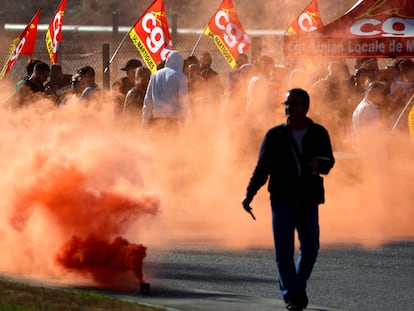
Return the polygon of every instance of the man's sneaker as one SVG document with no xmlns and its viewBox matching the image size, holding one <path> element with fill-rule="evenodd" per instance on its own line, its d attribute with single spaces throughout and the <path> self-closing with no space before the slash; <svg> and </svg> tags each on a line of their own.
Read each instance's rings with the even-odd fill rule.
<svg viewBox="0 0 414 311">
<path fill-rule="evenodd" d="M 308 298 L 305 292 L 298 300 L 298 301 L 295 303 L 303 309 L 307 309 L 306 308 L 308 305 Z"/>
<path fill-rule="evenodd" d="M 286 307 L 287 310 L 292 311 L 302 311 L 303 309 L 302 307 L 297 304 L 293 302 L 287 302 Z"/>
</svg>

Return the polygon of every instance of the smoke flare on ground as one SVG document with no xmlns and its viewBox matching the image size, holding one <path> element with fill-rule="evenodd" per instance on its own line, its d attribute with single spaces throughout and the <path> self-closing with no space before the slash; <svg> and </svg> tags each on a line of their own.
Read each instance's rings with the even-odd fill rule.
<svg viewBox="0 0 414 311">
<path fill-rule="evenodd" d="M 74 236 L 61 247 L 56 255 L 56 262 L 66 269 L 91 277 L 101 287 L 120 290 L 129 290 L 136 291 L 139 286 L 143 281 L 143 261 L 146 255 L 146 247 L 132 243 L 120 237 L 110 242 L 93 235 L 89 235 L 84 239 Z"/>
<path fill-rule="evenodd" d="M 55 278 L 60 276 L 72 280 L 80 277 L 84 282 L 115 289 L 136 288 L 143 280 L 142 264 L 146 253 L 146 247 L 139 243 L 139 232 L 147 229 L 146 222 L 155 218 L 160 204 L 159 197 L 145 189 L 139 167 L 145 163 L 144 148 L 137 150 L 127 133 L 115 126 L 105 113 L 77 107 L 64 107 L 59 110 L 53 109 L 45 102 L 38 102 L 25 110 L 11 111 L 4 107 L 2 112 L 2 175 L 3 203 L 2 247 L 9 255 L 2 258 L 2 271 L 30 276 Z M 132 225 L 135 229 L 135 236 L 128 240 L 122 237 Z"/>
<path fill-rule="evenodd" d="M 43 208 L 43 217 L 47 218 L 53 224 L 62 236 L 74 236 L 63 245 L 56 255 L 56 262 L 63 268 L 86 276 L 90 275 L 100 286 L 119 288 L 124 284 L 134 288 L 143 281 L 142 263 L 146 254 L 144 246 L 131 243 L 119 236 L 111 243 L 110 239 L 119 234 L 123 234 L 132 222 L 141 216 L 147 214 L 155 214 L 159 203 L 157 198 L 144 193 L 139 193 L 136 198 L 116 192 L 100 191 L 88 189 L 88 179 L 93 178 L 77 170 L 75 164 L 69 165 L 66 160 L 47 164 L 47 159 L 37 159 L 33 172 L 37 174 L 37 178 L 29 189 L 20 189 L 15 201 L 10 221 L 13 227 L 19 231 L 23 231 L 36 208 Z M 117 281 L 117 276 L 129 271 L 133 272 L 136 277 L 126 282 Z"/>
</svg>

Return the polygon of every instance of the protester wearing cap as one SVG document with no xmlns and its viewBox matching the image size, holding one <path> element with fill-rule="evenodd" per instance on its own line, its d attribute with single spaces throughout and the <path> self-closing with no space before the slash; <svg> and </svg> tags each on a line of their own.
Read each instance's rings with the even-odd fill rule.
<svg viewBox="0 0 414 311">
<path fill-rule="evenodd" d="M 141 67 L 143 63 L 137 59 L 130 59 L 126 62 L 125 66 L 121 68 L 122 71 L 126 71 L 126 76 L 123 77 L 115 81 L 112 85 L 112 99 L 114 106 L 114 112 L 116 116 L 122 113 L 123 106 L 127 92 L 135 86 L 135 72 L 136 68 Z"/>
<path fill-rule="evenodd" d="M 97 93 L 100 89 L 96 83 L 95 82 L 95 71 L 92 67 L 88 66 L 84 66 L 77 71 L 78 77 L 77 75 L 77 79 L 79 83 L 79 87 L 81 91 L 79 98 L 82 100 L 90 100 L 95 98 L 97 94 Z"/>
<path fill-rule="evenodd" d="M 132 70 L 142 66 L 142 62 L 137 59 L 132 59 L 128 60 L 124 67 L 121 68 L 122 71 L 127 71 L 127 75 L 128 73 L 128 71 L 132 69 Z"/>
<path fill-rule="evenodd" d="M 81 94 L 83 89 L 81 87 L 81 82 L 80 84 L 81 78 L 80 74 L 77 73 L 71 77 L 71 86 L 73 90 L 73 94 L 77 97 L 80 97 Z"/>
</svg>

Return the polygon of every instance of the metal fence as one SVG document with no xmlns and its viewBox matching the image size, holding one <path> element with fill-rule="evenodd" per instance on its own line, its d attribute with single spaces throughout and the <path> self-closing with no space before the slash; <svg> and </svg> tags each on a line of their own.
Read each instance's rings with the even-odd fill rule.
<svg viewBox="0 0 414 311">
<path fill-rule="evenodd" d="M 69 74 L 74 74 L 77 70 L 83 66 L 88 65 L 94 68 L 96 72 L 96 80 L 98 84 L 102 84 L 104 67 L 103 60 L 103 44 L 109 44 L 111 57 L 122 38 L 114 39 L 111 33 L 64 33 L 64 40 L 59 49 L 58 61 L 62 66 L 64 73 Z M 125 74 L 121 69 L 129 58 L 141 58 L 138 51 L 129 38 L 127 38 L 122 45 L 110 66 L 110 82 L 114 81 Z M 200 41 L 194 54 L 199 57 L 201 53 L 207 51 L 211 53 L 213 59 L 213 63 L 212 67 L 219 72 L 225 72 L 231 69 L 216 47 L 213 41 L 204 35 Z M 175 49 L 179 51 L 186 57 L 190 55 L 200 35 L 199 33 L 193 33 L 191 34 L 178 34 L 173 43 Z M 26 71 L 25 67 L 29 57 L 21 56 L 5 78 L 12 81 L 17 81 L 26 75 Z M 45 34 L 39 31 L 33 57 L 48 62 L 48 57 L 45 42 Z M 2 40 L 4 48 L 0 52 L 0 59 L 5 60 L 8 50 L 5 45 L 6 40 Z M 8 38 L 8 45 L 19 33 L 8 32 L 5 37 Z M 126 33 L 120 33 L 122 37 Z"/>
<path fill-rule="evenodd" d="M 96 80 L 99 85 L 102 85 L 103 79 L 103 71 L 105 66 L 103 56 L 103 44 L 109 44 L 111 57 L 126 32 L 116 32 L 115 37 L 113 32 L 104 32 L 92 31 L 80 32 L 75 30 L 64 32 L 64 40 L 61 45 L 59 51 L 59 62 L 62 66 L 64 73 L 69 74 L 73 74 L 80 68 L 86 65 L 92 66 L 96 72 Z M 267 34 L 251 36 L 251 47 L 249 50 L 249 55 L 251 62 L 263 53 L 273 57 L 276 63 L 284 64 L 283 50 L 283 46 L 280 34 Z M 122 45 L 112 63 L 110 67 L 109 76 L 109 84 L 126 74 L 120 70 L 129 58 L 140 58 L 140 54 L 129 38 L 127 38 Z M 231 70 L 231 69 L 214 44 L 213 40 L 203 35 L 194 53 L 198 58 L 202 52 L 208 51 L 212 55 L 213 61 L 212 68 L 221 73 L 225 73 Z M 179 51 L 186 57 L 190 55 L 200 35 L 201 30 L 198 31 L 175 33 L 173 37 L 173 44 L 175 49 Z M 25 66 L 28 59 L 27 57 L 21 57 L 8 74 L 5 79 L 15 82 L 19 80 L 25 76 L 26 72 Z M 39 30 L 35 49 L 33 57 L 46 61 L 48 60 L 45 42 L 45 31 Z M 8 50 L 6 47 L 19 33 L 18 31 L 7 31 L 3 30 L 2 43 L 4 47 L 0 53 L 0 60 L 5 60 Z M 379 64 L 381 68 L 395 60 L 387 59 L 379 59 Z M 347 60 L 350 69 L 352 72 L 355 60 Z"/>
</svg>

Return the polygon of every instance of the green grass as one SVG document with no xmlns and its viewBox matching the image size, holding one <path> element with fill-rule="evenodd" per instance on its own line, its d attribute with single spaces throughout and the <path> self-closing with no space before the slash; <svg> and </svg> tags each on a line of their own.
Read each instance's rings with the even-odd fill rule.
<svg viewBox="0 0 414 311">
<path fill-rule="evenodd" d="M 101 311 L 108 310 L 131 311 L 155 311 L 166 310 L 159 308 L 151 307 L 132 302 L 124 301 L 115 298 L 110 295 L 88 290 L 66 289 L 60 289 L 37 286 L 30 285 L 10 280 L 0 279 L 0 311 L 53 311 L 68 310 L 73 311 L 82 310 Z"/>
</svg>

